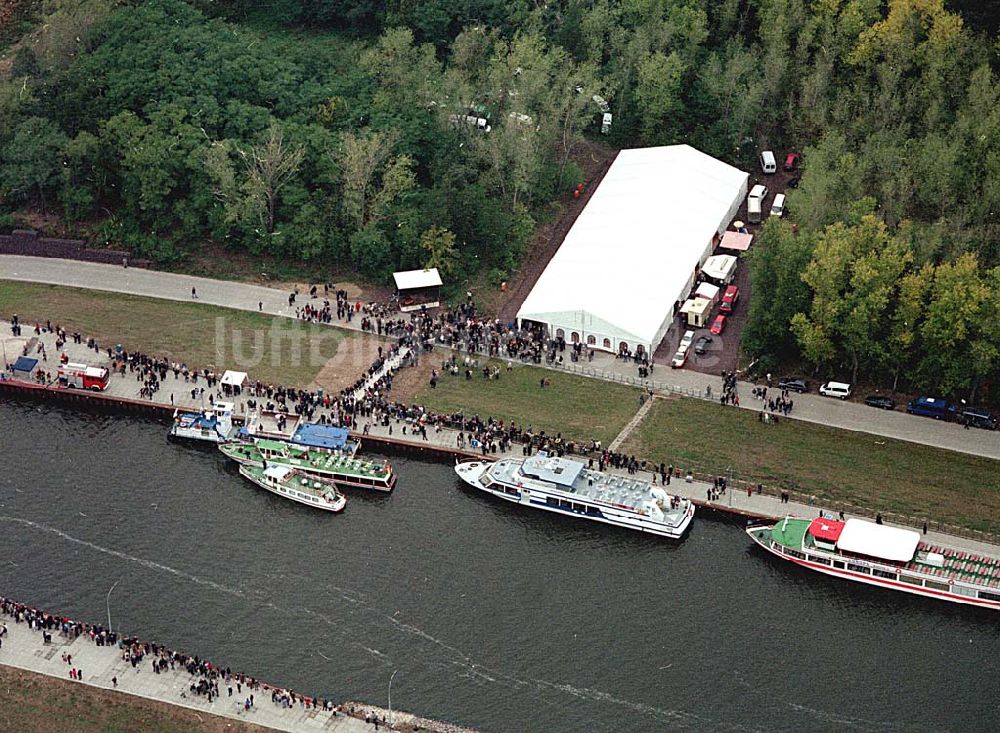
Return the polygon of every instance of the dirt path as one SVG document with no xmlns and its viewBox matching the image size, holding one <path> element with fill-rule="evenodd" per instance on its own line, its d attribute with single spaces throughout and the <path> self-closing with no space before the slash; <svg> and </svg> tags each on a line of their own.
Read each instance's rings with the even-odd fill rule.
<svg viewBox="0 0 1000 733">
<path fill-rule="evenodd" d="M 579 199 L 568 198 L 562 205 L 562 209 L 554 219 L 538 227 L 529 245 L 521 266 L 512 279 L 498 309 L 499 316 L 502 321 L 512 321 L 539 277 L 558 249 L 566 235 L 598 186 L 619 151 L 588 139 L 582 143 L 574 159 L 584 173 L 585 190 Z"/>
</svg>

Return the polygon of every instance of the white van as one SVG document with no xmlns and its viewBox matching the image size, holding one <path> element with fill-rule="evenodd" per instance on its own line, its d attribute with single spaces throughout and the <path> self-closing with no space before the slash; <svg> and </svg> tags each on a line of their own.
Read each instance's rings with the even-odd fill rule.
<svg viewBox="0 0 1000 733">
<path fill-rule="evenodd" d="M 783 216 L 785 208 L 785 194 L 777 194 L 774 199 L 771 208 L 770 215 L 780 218 Z"/>
<path fill-rule="evenodd" d="M 759 161 L 762 170 L 764 174 L 772 174 L 776 172 L 776 160 L 773 151 L 767 150 L 761 152 Z"/>
<path fill-rule="evenodd" d="M 751 190 L 748 196 L 748 221 L 751 223 L 760 223 L 762 216 L 763 202 L 768 193 L 767 187 L 761 184 L 756 184 Z"/>
<path fill-rule="evenodd" d="M 835 397 L 843 400 L 848 398 L 851 393 L 851 388 L 850 384 L 831 381 L 822 385 L 819 390 L 821 395 L 831 397 Z"/>
</svg>

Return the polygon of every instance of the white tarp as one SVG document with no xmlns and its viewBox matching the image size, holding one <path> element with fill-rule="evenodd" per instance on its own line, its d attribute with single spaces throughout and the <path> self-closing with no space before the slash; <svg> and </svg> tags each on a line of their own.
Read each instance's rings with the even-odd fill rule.
<svg viewBox="0 0 1000 733">
<path fill-rule="evenodd" d="M 226 370 L 219 382 L 224 385 L 243 387 L 248 380 L 248 375 L 244 372 Z"/>
<path fill-rule="evenodd" d="M 872 557 L 899 562 L 905 562 L 913 559 L 920 537 L 917 531 L 885 526 L 852 517 L 846 523 L 837 541 L 837 547 L 842 551 L 858 553 Z"/>
<path fill-rule="evenodd" d="M 718 296 L 719 292 L 719 287 L 709 282 L 700 282 L 695 291 L 695 298 L 701 299 L 705 299 L 713 303 Z"/>
<path fill-rule="evenodd" d="M 705 262 L 702 271 L 704 275 L 714 280 L 722 282 L 730 282 L 737 266 L 737 258 L 732 255 L 717 255 L 708 258 Z"/>
<path fill-rule="evenodd" d="M 393 276 L 397 290 L 405 290 L 429 287 L 441 286 L 442 282 L 437 267 L 424 270 L 416 270 L 395 272 Z"/>
<path fill-rule="evenodd" d="M 747 174 L 685 144 L 621 151 L 518 312 L 517 317 L 545 323 L 553 333 L 558 328 L 579 332 L 582 342 L 595 335 L 598 347 L 606 337 L 617 351 L 619 342 L 654 350 L 671 323 L 675 304 L 683 299 L 693 285 L 694 272 L 711 253 L 714 240 L 725 231 L 747 192 Z"/>
</svg>

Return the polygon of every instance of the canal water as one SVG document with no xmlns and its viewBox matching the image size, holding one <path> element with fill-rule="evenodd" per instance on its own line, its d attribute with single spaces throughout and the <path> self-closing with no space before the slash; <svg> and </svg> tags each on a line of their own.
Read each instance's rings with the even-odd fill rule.
<svg viewBox="0 0 1000 733">
<path fill-rule="evenodd" d="M 999 655 L 998 614 L 841 583 L 779 564 L 757 551 L 734 523 L 702 517 L 680 544 L 503 505 L 461 487 L 448 466 L 395 458 L 400 483 L 391 497 L 351 494 L 345 513 L 333 517 L 274 497 L 241 480 L 217 452 L 169 444 L 161 424 L 139 419 L 80 414 L 37 404 L 0 402 L 0 594 L 96 623 L 105 619 L 108 591 L 113 626 L 304 692 L 386 704 L 387 685 L 393 670 L 392 706 L 490 731 L 607 731 L 996 730 Z"/>
</svg>

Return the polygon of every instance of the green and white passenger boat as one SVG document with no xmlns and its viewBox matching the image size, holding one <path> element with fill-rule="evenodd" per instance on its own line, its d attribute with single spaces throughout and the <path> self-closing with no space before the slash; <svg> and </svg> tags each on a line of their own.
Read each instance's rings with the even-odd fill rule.
<svg viewBox="0 0 1000 733">
<path fill-rule="evenodd" d="M 776 557 L 808 569 L 843 579 L 937 599 L 1000 610 L 1000 558 L 956 547 L 923 542 L 918 531 L 884 525 L 856 518 L 840 521 L 825 518 L 809 519 L 787 518 L 772 525 L 752 526 L 745 530 L 755 543 Z"/>
<path fill-rule="evenodd" d="M 276 440 L 258 439 L 250 442 L 238 442 L 218 446 L 225 455 L 243 466 L 249 466 L 262 469 L 274 465 L 280 465 L 296 469 L 305 473 L 333 480 L 339 486 L 348 486 L 386 492 L 391 492 L 397 479 L 389 462 L 365 459 L 317 448 L 303 446 Z"/>
<path fill-rule="evenodd" d="M 240 467 L 240 474 L 255 484 L 274 494 L 311 507 L 333 512 L 340 512 L 346 507 L 346 498 L 336 490 L 336 486 L 332 480 L 320 478 L 283 465 L 270 465 L 266 468 L 257 468 L 245 465 Z"/>
</svg>

